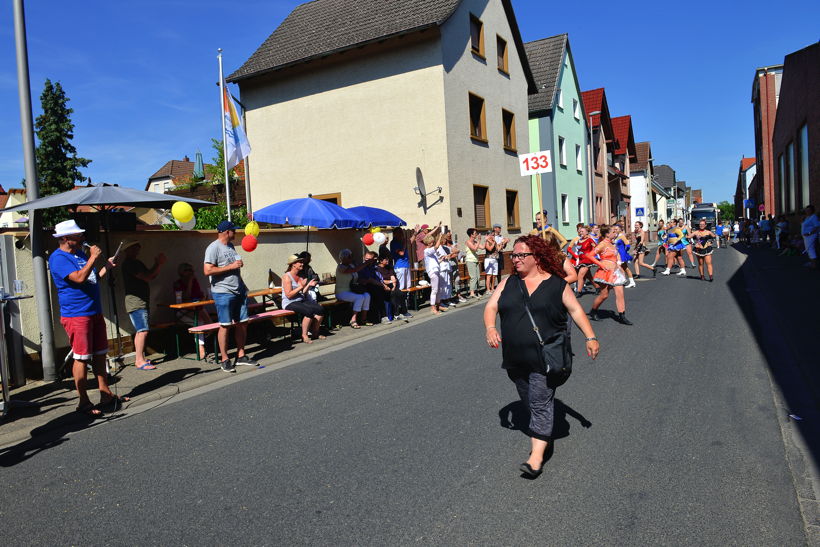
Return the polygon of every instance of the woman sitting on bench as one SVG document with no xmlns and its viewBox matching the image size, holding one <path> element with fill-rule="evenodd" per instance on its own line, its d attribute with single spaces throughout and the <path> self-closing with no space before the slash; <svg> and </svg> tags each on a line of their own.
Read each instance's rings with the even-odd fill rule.
<svg viewBox="0 0 820 547">
<path fill-rule="evenodd" d="M 312 343 L 311 334 L 314 338 L 323 339 L 326 338 L 318 332 L 323 316 L 323 308 L 308 296 L 309 291 L 318 285 L 318 280 L 302 277 L 301 273 L 304 266 L 304 259 L 296 255 L 291 255 L 288 260 L 287 270 L 282 278 L 282 309 L 292 311 L 303 316 L 302 323 L 302 341 L 308 344 Z"/>
</svg>

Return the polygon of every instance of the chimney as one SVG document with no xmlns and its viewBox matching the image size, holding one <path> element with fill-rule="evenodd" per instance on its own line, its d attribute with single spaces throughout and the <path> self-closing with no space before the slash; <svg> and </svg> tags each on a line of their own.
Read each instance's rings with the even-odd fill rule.
<svg viewBox="0 0 820 547">
<path fill-rule="evenodd" d="M 183 157 L 183 161 L 186 162 L 190 162 L 190 158 L 186 155 Z"/>
</svg>

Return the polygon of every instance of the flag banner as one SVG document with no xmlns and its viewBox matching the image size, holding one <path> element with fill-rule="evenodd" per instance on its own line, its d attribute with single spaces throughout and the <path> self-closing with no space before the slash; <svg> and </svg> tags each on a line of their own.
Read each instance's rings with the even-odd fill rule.
<svg viewBox="0 0 820 547">
<path fill-rule="evenodd" d="M 228 169 L 232 169 L 251 153 L 251 148 L 244 130 L 234 102 L 227 88 L 226 82 L 223 81 L 223 98 L 225 125 L 225 133 L 224 137 L 226 146 L 226 156 L 225 160 Z"/>
</svg>

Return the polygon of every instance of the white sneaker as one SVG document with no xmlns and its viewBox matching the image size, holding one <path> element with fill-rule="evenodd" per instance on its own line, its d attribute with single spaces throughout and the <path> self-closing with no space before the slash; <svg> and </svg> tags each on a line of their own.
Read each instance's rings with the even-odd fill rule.
<svg viewBox="0 0 820 547">
<path fill-rule="evenodd" d="M 681 276 L 686 276 L 686 271 L 685 269 L 681 269 L 676 275 Z"/>
<path fill-rule="evenodd" d="M 626 288 L 631 288 L 636 286 L 636 284 L 633 278 L 630 278 L 629 282 L 628 283 L 625 287 Z"/>
<path fill-rule="evenodd" d="M 386 316 L 381 319 L 381 324 L 388 324 L 392 323 L 392 320 L 388 317 Z"/>
<path fill-rule="evenodd" d="M 661 271 L 661 275 L 670 275 L 670 269 L 666 268 L 662 273 Z"/>
</svg>

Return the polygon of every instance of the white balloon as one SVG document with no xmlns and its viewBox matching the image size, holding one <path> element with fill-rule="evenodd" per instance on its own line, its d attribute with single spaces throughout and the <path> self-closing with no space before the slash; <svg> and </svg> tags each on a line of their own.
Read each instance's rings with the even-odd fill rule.
<svg viewBox="0 0 820 547">
<path fill-rule="evenodd" d="M 182 230 L 184 231 L 188 231 L 193 230 L 196 224 L 196 219 L 195 217 L 185 223 L 180 223 L 180 222 L 176 220 L 174 221 L 177 226 Z"/>
<path fill-rule="evenodd" d="M 379 245 L 384 244 L 387 238 L 385 234 L 380 232 L 378 232 L 373 234 L 374 242 L 375 243 Z"/>
</svg>

